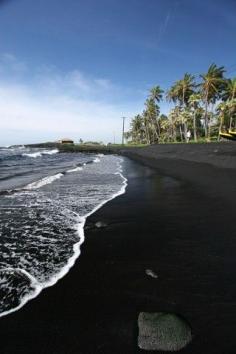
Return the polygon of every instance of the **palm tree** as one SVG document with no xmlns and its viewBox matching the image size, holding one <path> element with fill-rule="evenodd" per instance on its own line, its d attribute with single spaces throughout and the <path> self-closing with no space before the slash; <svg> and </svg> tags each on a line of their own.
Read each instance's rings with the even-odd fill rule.
<svg viewBox="0 0 236 354">
<path fill-rule="evenodd" d="M 163 99 L 163 95 L 164 91 L 158 85 L 151 88 L 150 93 L 150 99 L 157 103 L 158 103 Z M 157 119 L 156 118 L 155 124 L 158 130 L 158 134 L 160 138 L 160 125 Z M 156 106 L 156 110 L 158 114 L 157 115 L 161 114 L 160 113 L 160 108 L 157 104 Z"/>
<path fill-rule="evenodd" d="M 197 142 L 197 135 L 196 122 L 196 118 L 197 112 L 199 108 L 199 103 L 201 99 L 201 95 L 197 93 L 193 94 L 189 97 L 189 105 L 193 110 L 193 127 L 194 137 L 194 141 Z"/>
<path fill-rule="evenodd" d="M 225 81 L 224 76 L 225 70 L 223 66 L 219 67 L 218 68 L 216 64 L 212 64 L 206 73 L 200 75 L 202 81 L 200 85 L 202 97 L 205 105 L 205 137 L 211 138 L 210 137 L 210 132 L 209 109 L 209 105 L 210 103 L 215 104 L 216 100 L 220 98 L 220 94 L 221 94 L 223 90 L 225 85 Z"/>
<path fill-rule="evenodd" d="M 178 81 L 179 91 L 179 101 L 180 101 L 182 106 L 188 106 L 189 97 L 194 93 L 194 89 L 196 85 L 194 79 L 195 81 L 195 77 L 193 75 L 186 73 L 185 74 L 183 79 Z"/>
<path fill-rule="evenodd" d="M 234 79 L 230 79 L 226 80 L 225 85 L 224 94 L 223 92 L 222 98 L 224 101 L 228 100 L 232 100 L 236 98 L 236 78 L 232 78 Z"/>
<path fill-rule="evenodd" d="M 147 144 L 150 144 L 151 143 L 150 136 L 149 118 L 149 116 L 147 110 L 144 110 L 142 114 L 144 126 L 145 136 L 146 140 L 145 138 Z"/>
<path fill-rule="evenodd" d="M 139 143 L 141 143 L 143 139 L 143 129 L 144 131 L 143 122 L 143 118 L 142 116 L 138 114 L 132 119 L 131 124 L 130 135 L 132 139 L 132 141 Z"/>
<path fill-rule="evenodd" d="M 236 78 L 232 78 L 234 79 L 230 79 L 226 80 L 226 82 L 224 90 L 222 97 L 223 101 L 226 101 L 228 109 L 228 114 L 230 118 L 230 124 L 229 129 L 231 129 L 234 116 L 235 116 L 235 111 L 236 93 Z"/>
<path fill-rule="evenodd" d="M 186 107 L 182 109 L 181 110 L 179 117 L 181 122 L 185 129 L 184 133 L 185 141 L 188 142 L 189 138 L 187 136 L 188 127 L 191 123 L 191 114 L 189 108 Z"/>
<path fill-rule="evenodd" d="M 170 141 L 168 142 L 172 141 L 173 137 L 172 124 L 171 120 L 166 116 L 162 115 L 160 118 L 160 123 L 161 133 L 160 140 L 163 142 Z"/>
<path fill-rule="evenodd" d="M 219 118 L 219 122 L 218 139 L 219 142 L 220 138 L 220 133 L 222 130 L 223 124 L 225 120 L 225 117 L 228 111 L 228 106 L 227 102 L 221 102 L 217 107 L 217 111 Z"/>
<path fill-rule="evenodd" d="M 179 102 L 180 106 L 187 106 L 190 95 L 194 93 L 194 90 L 196 86 L 195 81 L 195 77 L 189 73 L 185 73 L 183 79 L 176 81 L 174 84 L 167 93 L 167 99 L 174 102 L 174 103 Z"/>
<path fill-rule="evenodd" d="M 171 88 L 167 91 L 166 95 L 166 99 L 170 102 L 174 102 L 172 103 L 176 104 L 178 100 L 178 95 L 176 82 L 175 84 L 171 86 Z"/>
<path fill-rule="evenodd" d="M 146 108 L 146 112 L 148 121 L 148 125 L 150 132 L 149 137 L 152 133 L 152 142 L 159 141 L 160 129 L 158 122 L 158 116 L 160 112 L 160 107 L 155 104 L 155 100 L 152 98 L 150 98 L 146 100 L 145 104 Z"/>
<path fill-rule="evenodd" d="M 172 122 L 176 122 L 178 118 L 180 112 L 180 108 L 177 104 L 179 100 L 179 89 L 178 82 L 175 82 L 167 92 L 167 93 L 166 97 L 168 101 L 172 102 L 175 104 L 175 108 L 170 112 L 169 117 Z M 179 128 L 180 132 L 180 137 L 182 142 L 182 129 L 180 124 Z M 173 125 L 172 123 L 172 127 L 173 129 Z M 175 123 L 174 124 L 175 126 Z"/>
<path fill-rule="evenodd" d="M 183 79 L 179 80 L 176 82 L 174 84 L 167 93 L 167 98 L 168 100 L 173 102 L 174 103 L 178 102 L 182 110 L 187 107 L 188 107 L 188 104 L 190 96 L 194 93 L 194 90 L 196 86 L 195 81 L 195 77 L 189 73 L 185 73 Z M 186 136 L 187 132 L 187 127 L 185 119 L 184 121 L 183 119 L 182 123 L 184 130 L 184 135 L 185 141 L 187 138 Z"/>
<path fill-rule="evenodd" d="M 171 140 L 175 142 L 177 138 L 177 131 L 179 123 L 179 111 L 175 109 L 178 107 L 175 107 L 175 108 L 171 110 L 169 114 L 168 119 L 170 123 L 171 129 Z M 182 133 L 180 130 L 180 136 L 182 141 Z"/>
<path fill-rule="evenodd" d="M 199 136 L 204 136 L 210 140 L 211 128 L 213 133 L 213 122 L 217 123 L 214 127 L 214 133 L 219 129 L 219 133 L 223 128 L 223 124 L 226 124 L 228 128 L 236 129 L 236 124 L 233 123 L 236 118 L 236 78 L 230 79 L 224 79 L 225 70 L 223 66 L 219 66 L 212 64 L 206 73 L 200 75 L 201 80 L 199 85 L 196 85 L 194 76 L 186 72 L 182 79 L 175 82 L 170 88 L 166 94 L 167 99 L 174 103 L 174 107 L 167 117 L 160 114 L 159 102 L 163 99 L 164 92 L 158 85 L 150 89 L 143 113 L 134 117 L 131 123 L 130 129 L 127 133 L 129 137 L 132 141 L 137 143 L 144 142 L 148 144 L 158 141 L 165 141 L 187 140 L 187 132 L 188 126 L 193 132 L 194 139 L 196 142 Z M 216 103 L 218 104 L 217 109 L 214 108 Z M 203 117 L 205 124 L 202 122 Z"/>
<path fill-rule="evenodd" d="M 236 97 L 235 99 L 231 99 L 231 100 L 227 102 L 228 109 L 230 120 L 230 128 L 229 128 L 231 131 L 233 120 L 234 118 L 235 120 L 236 113 Z M 234 122 L 234 130 L 235 128 L 235 121 Z"/>
<path fill-rule="evenodd" d="M 181 109 L 179 106 L 175 106 L 175 108 L 171 110 L 168 117 L 171 123 L 172 133 L 171 133 L 173 142 L 174 141 L 176 141 L 178 133 L 176 132 L 179 131 L 179 135 L 182 142 L 183 140 L 183 134 L 182 130 L 183 118 L 181 115 L 182 110 Z"/>
<path fill-rule="evenodd" d="M 161 86 L 154 86 L 150 91 L 150 98 L 155 100 L 155 101 L 159 103 L 162 100 L 164 91 L 159 87 Z"/>
</svg>

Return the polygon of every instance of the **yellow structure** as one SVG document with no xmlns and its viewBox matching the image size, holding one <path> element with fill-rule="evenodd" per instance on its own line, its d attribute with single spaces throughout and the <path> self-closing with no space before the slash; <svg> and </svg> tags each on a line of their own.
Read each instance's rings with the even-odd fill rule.
<svg viewBox="0 0 236 354">
<path fill-rule="evenodd" d="M 58 143 L 63 144 L 74 144 L 74 141 L 72 139 L 66 138 L 64 138 L 58 141 L 60 142 Z"/>
</svg>

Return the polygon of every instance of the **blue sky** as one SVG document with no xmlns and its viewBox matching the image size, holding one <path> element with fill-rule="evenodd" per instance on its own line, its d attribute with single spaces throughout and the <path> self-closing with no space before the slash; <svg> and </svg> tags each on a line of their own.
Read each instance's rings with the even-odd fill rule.
<svg viewBox="0 0 236 354">
<path fill-rule="evenodd" d="M 5 0 L 0 3 L 0 145 L 51 140 L 66 136 L 76 139 L 113 141 L 114 133 L 118 142 L 120 138 L 121 125 L 121 116 L 131 117 L 141 111 L 149 88 L 157 84 L 166 89 L 175 81 L 181 78 L 186 71 L 197 75 L 206 71 L 211 62 L 228 67 L 229 76 L 236 76 L 236 0 L 228 0 L 82 0 Z M 165 114 L 170 106 L 164 101 L 161 106 Z"/>
</svg>

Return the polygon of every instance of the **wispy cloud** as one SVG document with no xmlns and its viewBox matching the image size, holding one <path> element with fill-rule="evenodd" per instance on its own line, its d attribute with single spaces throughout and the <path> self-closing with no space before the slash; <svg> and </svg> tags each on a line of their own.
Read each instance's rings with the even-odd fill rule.
<svg viewBox="0 0 236 354">
<path fill-rule="evenodd" d="M 166 16 L 163 27 L 163 32 L 165 33 L 167 29 L 170 19 L 170 11 Z"/>
<path fill-rule="evenodd" d="M 161 42 L 168 28 L 169 22 L 170 22 L 171 12 L 168 12 L 164 19 L 164 20 L 160 25 L 157 38 L 157 44 L 158 46 Z"/>
</svg>

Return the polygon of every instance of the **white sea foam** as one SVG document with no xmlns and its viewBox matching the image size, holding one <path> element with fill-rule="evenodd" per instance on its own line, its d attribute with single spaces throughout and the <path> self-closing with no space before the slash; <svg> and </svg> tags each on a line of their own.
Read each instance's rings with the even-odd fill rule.
<svg viewBox="0 0 236 354">
<path fill-rule="evenodd" d="M 23 156 L 34 158 L 41 157 L 42 156 L 41 152 L 37 152 L 33 153 L 23 153 L 22 156 Z"/>
<path fill-rule="evenodd" d="M 52 277 L 48 282 L 44 283 L 43 289 L 44 288 L 54 285 L 59 279 L 60 279 L 66 275 L 70 269 L 74 264 L 76 260 L 79 256 L 81 252 L 80 247 L 84 241 L 85 237 L 84 236 L 84 226 L 87 218 L 94 213 L 104 205 L 108 202 L 120 195 L 124 194 L 125 193 L 128 182 L 127 178 L 124 177 L 122 173 L 123 171 L 121 164 L 123 158 L 119 158 L 118 167 L 119 171 L 118 173 L 121 177 L 122 178 L 122 182 L 120 190 L 109 197 L 108 199 L 104 200 L 99 204 L 95 207 L 94 206 L 93 210 L 81 217 L 81 216 L 77 215 L 78 217 L 78 224 L 77 229 L 79 237 L 79 241 L 73 246 L 74 253 L 73 255 L 68 261 L 67 265 L 57 274 Z M 114 173 L 117 174 L 117 172 Z"/>
<path fill-rule="evenodd" d="M 96 206 L 92 210 L 81 217 L 77 213 L 73 212 L 77 219 L 78 242 L 73 245 L 73 255 L 68 259 L 67 264 L 60 269 L 57 273 L 52 276 L 47 280 L 42 282 L 36 279 L 28 272 L 23 269 L 14 269 L 25 275 L 30 281 L 34 289 L 20 299 L 21 300 L 20 304 L 16 307 L 1 313 L 0 316 L 1 317 L 18 310 L 24 306 L 28 301 L 36 297 L 43 289 L 51 286 L 55 284 L 60 279 L 66 275 L 70 269 L 74 264 L 76 260 L 79 256 L 81 252 L 80 247 L 84 240 L 84 227 L 87 217 L 95 212 L 105 204 L 109 201 L 115 198 L 120 195 L 125 193 L 126 188 L 127 184 L 127 179 L 123 176 L 122 171 L 123 173 L 121 163 L 123 159 L 119 158 L 117 164 L 117 170 L 113 174 L 118 174 L 122 177 L 122 182 L 118 191 L 112 194 L 102 201 Z M 53 182 L 48 182 L 48 177 L 43 180 L 29 184 L 30 189 L 34 189 L 39 188 L 44 185 Z M 55 181 L 55 177 L 59 178 L 62 177 L 62 173 L 51 177 Z"/>
<path fill-rule="evenodd" d="M 63 175 L 62 173 L 58 173 L 58 174 L 51 176 L 43 178 L 40 180 L 35 182 L 29 183 L 31 184 L 26 185 L 24 189 L 30 189 L 28 190 L 37 189 L 41 187 L 51 183 L 56 180 L 61 178 Z"/>
<path fill-rule="evenodd" d="M 55 149 L 51 150 L 43 151 L 42 154 L 47 154 L 52 155 L 57 153 L 60 151 L 58 149 Z"/>
<path fill-rule="evenodd" d="M 75 172 L 83 170 L 83 168 L 81 167 L 76 167 L 72 169 L 65 171 L 68 173 Z"/>
<path fill-rule="evenodd" d="M 13 268 L 7 267 L 9 268 L 4 268 L 0 269 L 0 272 L 3 272 L 5 275 L 5 279 L 4 276 L 1 280 L 1 287 L 3 290 L 6 284 L 6 277 L 10 275 L 13 276 L 18 273 L 18 274 L 22 274 L 22 276 L 28 279 L 28 280 L 31 284 L 32 289 L 30 293 L 28 293 L 21 297 L 19 305 L 11 309 L 4 311 L 0 313 L 0 317 L 2 317 L 14 312 L 18 310 L 24 306 L 28 301 L 34 298 L 42 291 L 42 287 L 34 277 L 29 273 L 26 270 L 18 268 Z"/>
<path fill-rule="evenodd" d="M 42 157 L 44 155 L 52 155 L 58 153 L 59 151 L 58 149 L 55 149 L 51 150 L 47 150 L 41 151 L 30 153 L 23 153 L 22 156 L 30 157 L 33 158 Z"/>
<path fill-rule="evenodd" d="M 97 156 L 93 161 L 93 162 L 97 163 L 101 161 L 100 160 Z"/>
</svg>

